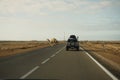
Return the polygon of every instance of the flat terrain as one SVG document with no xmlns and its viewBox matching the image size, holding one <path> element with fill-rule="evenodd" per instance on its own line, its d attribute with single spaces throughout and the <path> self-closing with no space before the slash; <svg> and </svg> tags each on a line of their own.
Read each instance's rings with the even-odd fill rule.
<svg viewBox="0 0 120 80">
<path fill-rule="evenodd" d="M 80 48 L 80 51 L 76 51 L 72 50 L 68 51 L 65 50 L 65 46 L 64 44 L 60 44 L 52 47 L 48 47 L 31 51 L 26 53 L 14 56 L 6 57 L 0 59 L 0 79 L 30 79 L 53 80 L 112 80 L 112 78 L 105 73 L 92 59 L 88 56 L 84 50 Z"/>
<path fill-rule="evenodd" d="M 90 53 L 92 53 L 90 54 L 96 58 L 96 59 L 110 70 L 116 75 L 120 78 L 120 41 L 83 41 L 79 43 L 81 44 L 81 46 L 85 49 Z"/>
<path fill-rule="evenodd" d="M 17 54 L 21 54 L 21 53 L 33 50 L 46 47 L 51 45 L 48 44 L 48 42 L 42 41 L 0 41 L 0 57 L 9 56 Z"/>
</svg>

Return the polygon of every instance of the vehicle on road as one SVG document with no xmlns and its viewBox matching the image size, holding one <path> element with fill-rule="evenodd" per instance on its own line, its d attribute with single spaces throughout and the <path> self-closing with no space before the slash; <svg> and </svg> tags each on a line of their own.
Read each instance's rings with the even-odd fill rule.
<svg viewBox="0 0 120 80">
<path fill-rule="evenodd" d="M 75 35 L 70 35 L 69 39 L 70 38 L 77 39 Z"/>
<path fill-rule="evenodd" d="M 69 49 L 77 49 L 75 50 L 79 51 L 79 42 L 75 35 L 70 35 L 69 39 L 67 41 L 66 48 L 67 52 Z"/>
</svg>

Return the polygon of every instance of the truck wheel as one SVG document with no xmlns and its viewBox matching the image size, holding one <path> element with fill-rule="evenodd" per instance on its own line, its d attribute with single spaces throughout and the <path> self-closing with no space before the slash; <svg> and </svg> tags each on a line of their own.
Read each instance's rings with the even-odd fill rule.
<svg viewBox="0 0 120 80">
<path fill-rule="evenodd" d="M 70 50 L 68 49 L 70 48 L 66 48 L 66 51 Z"/>
<path fill-rule="evenodd" d="M 77 51 L 79 51 L 79 47 L 77 47 Z"/>
</svg>

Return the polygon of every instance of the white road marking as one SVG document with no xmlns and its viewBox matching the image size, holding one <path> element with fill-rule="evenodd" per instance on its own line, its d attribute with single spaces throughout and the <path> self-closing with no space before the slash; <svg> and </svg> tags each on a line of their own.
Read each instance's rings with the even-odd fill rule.
<svg viewBox="0 0 120 80">
<path fill-rule="evenodd" d="M 55 55 L 54 53 L 51 57 L 51 58 L 55 56 Z"/>
<path fill-rule="evenodd" d="M 65 47 L 64 45 L 64 47 L 60 49 L 60 50 L 55 53 L 56 54 L 60 53 Z"/>
<path fill-rule="evenodd" d="M 40 67 L 38 66 L 37 66 L 31 70 L 27 73 L 21 77 L 20 78 L 20 79 L 24 79 L 35 71 Z M 51 56 L 52 57 L 53 57 L 65 48 L 64 46 L 62 49 L 61 49 Z M 43 64 L 50 60 L 50 58 L 49 58 L 45 60 L 40 64 Z"/>
<path fill-rule="evenodd" d="M 54 53 L 56 54 L 60 53 L 58 52 Z"/>
<path fill-rule="evenodd" d="M 24 79 L 35 71 L 40 67 L 38 66 L 35 67 L 27 73 L 21 77 L 20 78 L 20 79 Z"/>
<path fill-rule="evenodd" d="M 57 54 L 65 48 L 65 46 L 59 50 L 51 56 L 49 57 L 52 57 L 47 59 L 41 63 L 42 64 L 46 63 L 48 61 Z"/>
<path fill-rule="evenodd" d="M 84 51 L 96 64 L 108 75 L 114 80 L 118 80 L 118 78 L 116 77 L 108 70 L 103 66 L 96 60 L 91 56 L 88 52 Z M 80 49 L 85 50 L 83 48 Z"/>
<path fill-rule="evenodd" d="M 49 58 L 45 60 L 40 64 L 43 64 L 50 60 L 50 58 Z"/>
</svg>

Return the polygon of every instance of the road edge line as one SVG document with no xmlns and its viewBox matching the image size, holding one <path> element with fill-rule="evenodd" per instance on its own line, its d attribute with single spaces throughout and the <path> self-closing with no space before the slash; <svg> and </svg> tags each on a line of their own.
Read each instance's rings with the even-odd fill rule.
<svg viewBox="0 0 120 80">
<path fill-rule="evenodd" d="M 119 80 L 117 77 L 112 74 L 109 70 L 99 63 L 96 59 L 91 56 L 88 52 L 84 51 L 96 64 L 109 76 L 114 80 Z M 82 47 L 80 48 L 83 50 L 84 50 Z"/>
</svg>

